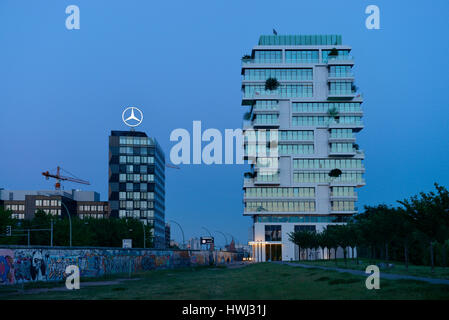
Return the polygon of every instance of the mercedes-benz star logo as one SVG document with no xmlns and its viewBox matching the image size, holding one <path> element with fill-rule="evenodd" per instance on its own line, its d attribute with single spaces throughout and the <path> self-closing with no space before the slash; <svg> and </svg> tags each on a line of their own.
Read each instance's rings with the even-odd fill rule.
<svg viewBox="0 0 449 320">
<path fill-rule="evenodd" d="M 125 124 L 130 127 L 135 127 L 141 124 L 141 123 L 143 119 L 143 114 L 141 110 L 136 107 L 128 107 L 123 111 L 122 115 L 122 119 Z"/>
</svg>

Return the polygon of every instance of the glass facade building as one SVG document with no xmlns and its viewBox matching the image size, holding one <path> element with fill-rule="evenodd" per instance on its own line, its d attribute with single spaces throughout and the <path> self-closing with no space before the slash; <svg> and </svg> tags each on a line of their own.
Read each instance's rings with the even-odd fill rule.
<svg viewBox="0 0 449 320">
<path fill-rule="evenodd" d="M 356 204 L 357 196 L 356 189 L 365 185 L 363 160 L 365 155 L 356 143 L 356 134 L 363 129 L 362 97 L 354 83 L 354 60 L 349 46 L 343 44 L 341 35 L 270 35 L 260 37 L 258 45 L 253 48 L 251 54 L 242 59 L 242 105 L 250 110 L 248 120 L 243 127 L 245 134 L 245 157 L 251 165 L 251 171 L 245 174 L 244 185 L 244 215 L 252 217 L 253 223 L 252 238 L 254 261 L 287 260 L 305 258 L 299 248 L 288 239 L 288 234 L 297 230 L 313 230 L 320 232 L 329 224 L 345 223 L 357 210 Z M 275 77 L 279 84 L 277 88 L 265 88 L 265 80 Z M 329 176 L 332 169 L 342 170 L 339 176 Z M 328 254 L 322 250 L 317 256 Z"/>
<path fill-rule="evenodd" d="M 148 137 L 144 132 L 132 131 L 112 131 L 109 140 L 109 188 L 108 197 L 110 209 L 110 217 L 121 218 L 135 218 L 140 220 L 144 223 L 153 226 L 152 235 L 155 248 L 165 248 L 165 155 L 155 138 Z"/>
</svg>

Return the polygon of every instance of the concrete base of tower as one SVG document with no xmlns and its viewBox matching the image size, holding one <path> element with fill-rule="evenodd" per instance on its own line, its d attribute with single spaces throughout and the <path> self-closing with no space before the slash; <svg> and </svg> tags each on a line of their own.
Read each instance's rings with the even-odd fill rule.
<svg viewBox="0 0 449 320">
<path fill-rule="evenodd" d="M 329 251 L 328 248 L 308 249 L 301 248 L 289 240 L 289 234 L 295 231 L 300 229 L 305 230 L 314 230 L 319 233 L 330 223 L 306 223 L 302 224 L 292 223 L 254 223 L 254 240 L 249 243 L 252 247 L 252 260 L 255 262 L 280 261 L 314 260 L 331 259 L 335 259 L 335 254 L 338 259 L 344 257 L 344 253 L 343 248 L 339 247 L 336 252 L 332 247 Z M 352 258 L 357 256 L 357 250 L 349 247 L 346 249 L 347 254 L 347 258 Z"/>
</svg>

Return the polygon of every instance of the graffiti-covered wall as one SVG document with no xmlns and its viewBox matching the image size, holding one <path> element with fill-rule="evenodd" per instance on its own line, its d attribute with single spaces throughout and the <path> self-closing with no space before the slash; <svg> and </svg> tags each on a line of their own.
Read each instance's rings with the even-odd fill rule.
<svg viewBox="0 0 449 320">
<path fill-rule="evenodd" d="M 136 272 L 155 269 L 162 269 L 192 266 L 207 265 L 215 260 L 219 263 L 227 263 L 234 262 L 237 258 L 236 253 L 224 252 L 218 252 L 212 253 L 208 251 L 184 251 L 137 249 L 71 249 L 67 248 L 61 249 L 31 248 L 13 248 L 9 249 L 0 249 L 0 284 L 13 284 L 34 281 L 56 281 L 65 279 L 65 270 L 68 265 L 77 265 L 80 270 L 80 275 L 86 277 L 97 277 L 107 274 Z"/>
</svg>

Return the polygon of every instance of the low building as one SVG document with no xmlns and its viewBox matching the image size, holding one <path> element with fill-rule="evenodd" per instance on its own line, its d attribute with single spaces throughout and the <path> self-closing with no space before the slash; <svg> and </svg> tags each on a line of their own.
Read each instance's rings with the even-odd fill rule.
<svg viewBox="0 0 449 320">
<path fill-rule="evenodd" d="M 86 217 L 101 218 L 108 218 L 108 202 L 99 200 L 100 196 L 98 192 L 75 190 L 68 191 L 62 190 L 8 190 L 0 189 L 0 206 L 2 206 L 7 210 L 11 210 L 13 218 L 22 219 L 33 219 L 36 212 L 41 210 L 48 214 L 59 216 L 66 216 L 68 212 L 72 216 L 79 216 L 81 219 Z"/>
<path fill-rule="evenodd" d="M 188 245 L 188 249 L 193 250 L 201 250 L 201 242 L 199 238 L 195 237 L 188 240 L 188 242 L 187 247 Z"/>
</svg>

